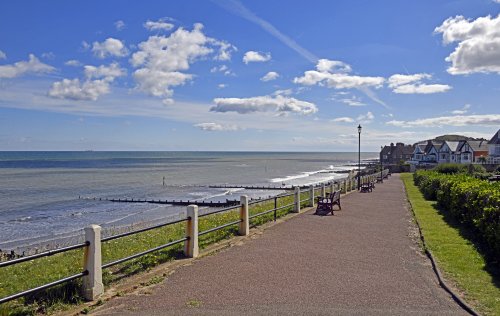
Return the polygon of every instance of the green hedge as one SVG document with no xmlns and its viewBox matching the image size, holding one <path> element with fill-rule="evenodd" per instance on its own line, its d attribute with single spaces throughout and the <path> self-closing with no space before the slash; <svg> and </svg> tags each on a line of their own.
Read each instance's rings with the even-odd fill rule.
<svg viewBox="0 0 500 316">
<path fill-rule="evenodd" d="M 426 199 L 437 201 L 440 208 L 448 212 L 454 217 L 465 223 L 474 227 L 478 234 L 478 237 L 484 241 L 492 251 L 496 258 L 500 260 L 500 183 L 492 183 L 463 174 L 448 175 L 439 173 L 434 171 L 417 171 L 414 175 L 414 181 L 421 191 Z"/>
</svg>

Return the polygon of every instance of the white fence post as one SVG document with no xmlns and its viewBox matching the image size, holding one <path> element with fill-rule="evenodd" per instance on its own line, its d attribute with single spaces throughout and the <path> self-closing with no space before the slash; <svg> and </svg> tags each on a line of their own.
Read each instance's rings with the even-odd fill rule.
<svg viewBox="0 0 500 316">
<path fill-rule="evenodd" d="M 85 234 L 85 240 L 91 244 L 85 247 L 84 254 L 84 271 L 88 271 L 88 274 L 83 277 L 83 295 L 86 300 L 92 301 L 96 299 L 104 293 L 104 288 L 102 280 L 102 265 L 101 242 L 101 227 L 97 225 L 91 225 L 84 228 Z"/>
<path fill-rule="evenodd" d="M 294 198 L 295 205 L 294 207 L 294 211 L 295 213 L 299 213 L 300 211 L 300 187 L 296 186 L 298 187 L 295 187 Z"/>
<path fill-rule="evenodd" d="M 331 192 L 330 193 L 334 192 L 335 190 L 335 183 L 337 182 L 333 181 L 331 184 Z"/>
<path fill-rule="evenodd" d="M 314 194 L 315 190 L 314 189 L 314 185 L 311 185 L 309 191 L 309 205 L 310 207 L 314 207 Z"/>
<path fill-rule="evenodd" d="M 324 183 L 323 182 L 321 189 L 321 196 L 324 197 L 326 196 L 326 188 Z"/>
<path fill-rule="evenodd" d="M 184 253 L 186 257 L 195 258 L 199 255 L 198 238 L 198 205 L 188 205 L 187 208 L 187 214 L 188 220 L 186 223 L 186 237 L 190 237 L 185 242 L 184 249 Z"/>
<path fill-rule="evenodd" d="M 248 196 L 244 195 L 243 194 L 240 198 L 240 218 L 241 222 L 239 223 L 239 227 L 238 234 L 242 236 L 247 236 L 249 233 L 249 213 L 248 200 Z"/>
</svg>

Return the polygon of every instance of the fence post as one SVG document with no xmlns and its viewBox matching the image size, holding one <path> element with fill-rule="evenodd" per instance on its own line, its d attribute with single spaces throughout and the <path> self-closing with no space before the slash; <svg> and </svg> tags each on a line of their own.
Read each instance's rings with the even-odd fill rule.
<svg viewBox="0 0 500 316">
<path fill-rule="evenodd" d="M 321 196 L 324 197 L 326 196 L 326 188 L 324 183 L 323 182 L 321 189 Z"/>
<path fill-rule="evenodd" d="M 315 195 L 314 185 L 311 185 L 309 191 L 309 205 L 310 207 L 314 207 L 314 193 Z"/>
<path fill-rule="evenodd" d="M 186 235 L 189 239 L 185 241 L 184 253 L 186 257 L 195 258 L 199 255 L 198 240 L 198 205 L 188 205 L 187 208 L 187 214 L 188 220 L 186 223 Z"/>
<path fill-rule="evenodd" d="M 97 225 L 91 225 L 84 228 L 85 236 L 85 240 L 91 243 L 85 247 L 84 254 L 84 271 L 88 271 L 87 275 L 83 277 L 83 295 L 86 300 L 92 301 L 96 299 L 104 293 L 104 288 L 102 280 L 102 265 L 101 242 L 101 227 Z"/>
<path fill-rule="evenodd" d="M 335 190 L 335 183 L 337 182 L 333 181 L 331 184 L 331 192 L 330 193 L 334 192 Z"/>
<path fill-rule="evenodd" d="M 238 234 L 241 236 L 247 236 L 249 233 L 249 213 L 248 200 L 248 196 L 244 195 L 243 194 L 240 198 L 240 218 L 241 222 L 239 223 L 239 227 Z"/>
<path fill-rule="evenodd" d="M 294 199 L 295 204 L 294 209 L 295 214 L 300 212 L 300 188 L 298 185 L 296 188 L 295 186 Z"/>
</svg>

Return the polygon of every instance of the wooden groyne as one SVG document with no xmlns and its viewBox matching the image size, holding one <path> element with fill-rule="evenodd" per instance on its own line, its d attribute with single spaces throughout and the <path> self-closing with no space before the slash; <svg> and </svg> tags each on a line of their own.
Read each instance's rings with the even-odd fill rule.
<svg viewBox="0 0 500 316">
<path fill-rule="evenodd" d="M 163 204 L 167 204 L 179 206 L 185 206 L 195 204 L 199 206 L 216 207 L 227 207 L 241 204 L 239 200 L 230 200 L 226 199 L 226 201 L 218 202 L 220 201 L 207 201 L 185 200 L 161 200 L 133 199 L 127 199 L 129 198 L 121 199 L 98 198 L 94 197 L 88 198 L 83 198 L 79 195 L 79 199 L 91 200 L 100 201 L 117 202 L 122 203 L 140 203 Z"/>
</svg>

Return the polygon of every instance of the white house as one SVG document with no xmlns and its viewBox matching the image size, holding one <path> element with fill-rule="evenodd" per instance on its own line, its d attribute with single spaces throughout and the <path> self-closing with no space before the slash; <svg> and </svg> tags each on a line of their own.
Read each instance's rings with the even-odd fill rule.
<svg viewBox="0 0 500 316">
<path fill-rule="evenodd" d="M 438 163 L 453 163 L 457 162 L 457 150 L 460 143 L 459 141 L 445 141 L 441 146 L 439 149 L 438 154 Z"/>
<path fill-rule="evenodd" d="M 489 149 L 489 156 L 492 157 L 500 157 L 500 129 L 499 129 L 488 143 Z"/>
<path fill-rule="evenodd" d="M 458 151 L 460 154 L 460 160 L 459 162 L 463 164 L 476 163 L 480 162 L 479 158 L 482 157 L 486 158 L 488 154 L 488 149 L 486 140 L 469 140 L 464 142 L 458 147 Z"/>
</svg>

